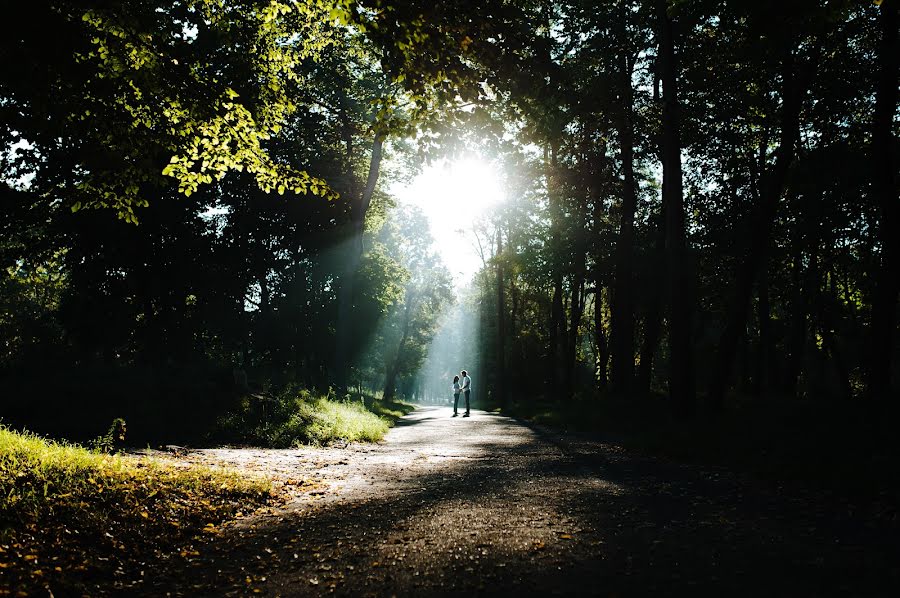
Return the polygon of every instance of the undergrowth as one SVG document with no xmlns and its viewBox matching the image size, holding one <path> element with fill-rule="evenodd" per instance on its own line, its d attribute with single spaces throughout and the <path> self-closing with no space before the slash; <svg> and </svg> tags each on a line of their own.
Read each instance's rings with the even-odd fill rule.
<svg viewBox="0 0 900 598">
<path fill-rule="evenodd" d="M 238 407 L 220 419 L 213 440 L 273 447 L 287 447 L 305 444 L 323 445 L 335 442 L 374 442 L 381 440 L 396 420 L 412 410 L 413 406 L 397 401 L 389 401 L 368 397 L 363 400 L 336 400 L 311 395 L 308 391 L 289 388 L 275 397 L 253 396 L 245 397 Z"/>
<path fill-rule="evenodd" d="M 27 433 L 18 433 L 0 426 L 0 594 L 43 595 L 95 594 L 91 580 L 141 579 L 140 575 L 125 575 L 159 552 L 184 556 L 193 552 L 193 541 L 203 533 L 214 533 L 218 525 L 238 511 L 252 509 L 274 498 L 269 482 L 221 470 L 201 467 L 177 468 L 149 460 L 99 454 L 74 445 L 48 441 Z"/>
</svg>

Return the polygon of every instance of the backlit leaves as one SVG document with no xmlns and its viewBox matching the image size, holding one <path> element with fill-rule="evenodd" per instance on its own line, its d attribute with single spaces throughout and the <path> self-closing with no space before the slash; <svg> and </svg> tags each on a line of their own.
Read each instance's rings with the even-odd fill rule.
<svg viewBox="0 0 900 598">
<path fill-rule="evenodd" d="M 83 89 L 87 107 L 70 118 L 91 125 L 106 112 L 108 133 L 97 141 L 123 161 L 110 173 L 88 166 L 76 186 L 78 199 L 71 204 L 73 212 L 85 207 L 112 208 L 126 221 L 137 222 L 133 208 L 146 205 L 148 192 L 169 178 L 176 180 L 179 192 L 188 197 L 232 171 L 252 173 L 259 187 L 267 192 L 307 194 L 336 197 L 325 181 L 306 172 L 278 164 L 269 154 L 265 144 L 297 109 L 295 88 L 304 86 L 298 68 L 303 60 L 317 60 L 323 50 L 333 43 L 345 6 L 316 0 L 259 3 L 216 0 L 187 0 L 173 7 L 167 4 L 156 9 L 126 5 L 119 9 L 89 9 L 79 16 L 90 37 L 90 51 L 78 54 L 78 62 L 91 67 L 92 76 Z M 165 155 L 168 162 L 162 169 L 148 168 L 147 157 Z M 115 126 L 118 122 L 127 125 L 127 130 Z M 219 47 L 210 53 L 209 43 Z"/>
</svg>

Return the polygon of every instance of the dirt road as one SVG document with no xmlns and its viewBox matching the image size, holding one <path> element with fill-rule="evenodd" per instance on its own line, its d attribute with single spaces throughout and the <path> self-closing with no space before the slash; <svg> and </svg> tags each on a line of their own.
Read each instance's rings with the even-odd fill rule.
<svg viewBox="0 0 900 598">
<path fill-rule="evenodd" d="M 538 431 L 501 416 L 474 411 L 471 418 L 451 418 L 449 408 L 421 408 L 400 421 L 382 444 L 325 449 L 273 450 L 222 449 L 194 452 L 191 459 L 235 465 L 285 480 L 315 478 L 316 488 L 300 486 L 294 499 L 282 508 L 245 517 L 210 537 L 192 556 L 177 555 L 143 586 L 151 595 L 351 595 L 355 596 L 486 595 L 747 595 L 808 596 L 899 595 L 900 565 L 897 530 L 874 524 L 875 517 L 833 497 L 763 485 L 721 471 L 673 464 L 635 456 L 613 445 Z"/>
</svg>

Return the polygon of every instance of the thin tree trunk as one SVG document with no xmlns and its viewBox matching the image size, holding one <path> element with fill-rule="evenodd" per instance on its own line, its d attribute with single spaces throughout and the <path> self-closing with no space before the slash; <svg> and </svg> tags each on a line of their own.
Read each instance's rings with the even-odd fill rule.
<svg viewBox="0 0 900 598">
<path fill-rule="evenodd" d="M 497 273 L 497 366 L 496 379 L 497 401 L 502 408 L 506 403 L 506 358 L 505 354 L 506 340 L 506 330 L 505 326 L 506 314 L 506 306 L 504 280 L 502 229 L 498 226 L 497 233 L 497 251 L 496 255 Z"/>
<path fill-rule="evenodd" d="M 809 300 L 809 286 L 803 275 L 802 260 L 802 251 L 799 239 L 793 260 L 792 275 L 793 293 L 792 306 L 791 330 L 787 345 L 787 355 L 785 361 L 784 379 L 782 390 L 785 395 L 792 396 L 796 394 L 798 378 L 802 367 L 803 355 L 806 341 L 807 319 Z"/>
<path fill-rule="evenodd" d="M 618 130 L 622 174 L 622 210 L 616 250 L 616 265 L 611 314 L 611 350 L 612 364 L 610 381 L 614 393 L 625 395 L 630 392 L 634 376 L 634 317 L 633 290 L 634 220 L 636 208 L 636 194 L 633 158 L 633 99 L 631 67 L 627 45 L 626 3 L 622 2 L 621 28 L 620 85 L 622 101 Z"/>
<path fill-rule="evenodd" d="M 351 363 L 351 350 L 353 303 L 356 276 L 364 251 L 363 238 L 366 215 L 378 180 L 385 136 L 381 133 L 376 133 L 372 145 L 368 176 L 362 194 L 357 197 L 351 197 L 351 221 L 352 227 L 348 250 L 338 294 L 338 315 L 336 325 L 336 335 L 334 369 L 334 380 L 340 392 L 346 389 Z"/>
<path fill-rule="evenodd" d="M 509 276 L 510 298 L 511 302 L 509 331 L 510 341 L 510 350 L 509 360 L 516 360 L 513 365 L 510 365 L 510 369 L 514 371 L 519 371 L 519 364 L 525 361 L 519 358 L 522 351 L 519 336 L 519 314 L 522 302 L 514 274 Z M 522 384 L 518 377 L 514 377 L 511 381 L 507 379 L 507 394 L 511 393 L 521 399 L 528 395 L 529 387 Z"/>
<path fill-rule="evenodd" d="M 686 241 L 682 178 L 680 133 L 676 62 L 673 23 L 668 15 L 668 0 L 658 0 L 657 4 L 660 34 L 660 65 L 662 85 L 663 117 L 662 147 L 663 167 L 663 204 L 665 208 L 667 261 L 669 280 L 669 392 L 677 413 L 681 415 L 689 415 L 694 411 L 695 397 L 691 336 L 693 325 L 693 316 L 690 275 Z"/>
<path fill-rule="evenodd" d="M 592 272 L 594 300 L 594 318 L 593 325 L 594 345 L 596 350 L 595 359 L 595 379 L 600 390 L 606 390 L 608 385 L 608 365 L 609 359 L 608 340 L 603 319 L 604 303 L 602 286 L 605 278 L 603 270 L 604 258 L 604 246 L 602 233 L 605 214 L 601 187 L 605 171 L 605 146 L 601 145 L 596 153 L 592 162 L 592 171 L 590 177 L 590 196 L 592 204 L 592 231 L 591 248 L 593 256 Z"/>
<path fill-rule="evenodd" d="M 771 328 L 771 313 L 769 297 L 769 271 L 768 264 L 764 264 L 761 268 L 760 277 L 757 287 L 758 342 L 755 367 L 753 391 L 756 396 L 764 398 L 769 390 L 771 355 L 773 350 Z"/>
<path fill-rule="evenodd" d="M 515 276 L 511 276 L 509 280 L 511 302 L 510 317 L 510 329 L 513 333 L 514 337 L 518 330 L 519 313 L 521 308 L 521 304 L 520 293 L 516 284 L 516 280 Z"/>
<path fill-rule="evenodd" d="M 839 303 L 839 298 L 835 273 L 832 269 L 826 275 L 827 283 L 819 303 L 820 308 L 819 317 L 822 324 L 821 329 L 824 349 L 831 360 L 834 366 L 840 388 L 840 395 L 843 400 L 848 401 L 853 400 L 853 391 L 849 369 L 835 332 L 836 322 L 835 313 L 836 307 Z"/>
<path fill-rule="evenodd" d="M 560 257 L 561 249 L 561 208 L 559 201 L 556 177 L 557 164 L 556 147 L 551 144 L 548 157 L 546 151 L 544 156 L 549 158 L 547 178 L 549 206 L 550 210 L 550 250 L 551 254 L 550 265 L 553 277 L 553 288 L 551 302 L 550 339 L 551 344 L 552 376 L 553 391 L 560 399 L 560 393 L 564 395 L 567 384 L 565 373 L 565 362 L 566 332 L 563 281 L 563 276 Z"/>
<path fill-rule="evenodd" d="M 597 347 L 596 364 L 596 371 L 595 373 L 598 386 L 601 390 L 605 390 L 608 385 L 608 375 L 607 375 L 609 359 L 608 342 L 603 320 L 603 307 L 604 303 L 602 289 L 598 283 L 595 290 L 594 323 L 594 328 L 595 346 Z"/>
<path fill-rule="evenodd" d="M 637 380 L 637 391 L 645 395 L 650 393 L 654 360 L 660 341 L 662 329 L 662 304 L 664 292 L 657 284 L 651 284 L 649 294 L 647 311 L 645 316 L 643 342 L 641 348 Z M 666 262 L 665 247 L 666 233 L 664 210 L 659 219 L 656 246 L 653 251 L 652 264 L 655 280 L 666 280 Z"/>
<path fill-rule="evenodd" d="M 568 385 L 566 391 L 567 398 L 574 396 L 575 376 L 577 369 L 577 363 L 578 341 L 580 337 L 580 329 L 585 300 L 584 295 L 584 282 L 585 276 L 584 257 L 582 253 L 579 257 L 580 262 L 572 281 L 572 299 L 570 313 L 570 319 L 566 360 L 567 371 L 566 376 Z"/>
<path fill-rule="evenodd" d="M 876 284 L 872 302 L 867 379 L 867 392 L 872 399 L 885 400 L 892 391 L 891 369 L 894 346 L 898 292 L 900 288 L 900 211 L 896 163 L 894 153 L 893 119 L 897 108 L 898 90 L 898 62 L 900 58 L 900 44 L 898 40 L 898 0 L 886 0 L 881 4 L 879 20 L 882 36 L 879 57 L 880 61 L 872 139 L 873 190 L 878 200 L 880 210 L 879 237 L 881 245 L 880 263 L 874 277 Z"/>
<path fill-rule="evenodd" d="M 737 354 L 738 386 L 741 393 L 745 393 L 749 386 L 750 363 L 749 346 L 749 337 L 746 330 L 741 335 L 738 345 Z"/>
</svg>

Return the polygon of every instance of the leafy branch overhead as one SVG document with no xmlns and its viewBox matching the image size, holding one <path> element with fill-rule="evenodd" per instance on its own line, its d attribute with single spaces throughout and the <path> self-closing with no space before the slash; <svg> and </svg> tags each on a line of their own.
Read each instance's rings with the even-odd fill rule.
<svg viewBox="0 0 900 598">
<path fill-rule="evenodd" d="M 169 5 L 124 2 L 114 8 L 87 10 L 82 17 L 91 45 L 88 51 L 78 53 L 78 61 L 90 68 L 83 99 L 90 105 L 97 96 L 117 120 L 128 123 L 123 140 L 109 134 L 105 140 L 133 164 L 147 153 L 171 156 L 161 175 L 176 179 L 179 191 L 188 197 L 201 186 L 222 179 L 228 171 L 248 171 L 262 190 L 337 197 L 324 180 L 274 161 L 264 143 L 280 130 L 286 118 L 298 108 L 291 85 L 304 85 L 296 67 L 304 60 L 314 60 L 331 39 L 322 4 L 314 2 L 248 2 L 198 1 Z M 89 170 L 78 186 L 85 198 L 72 206 L 74 211 L 83 206 L 116 208 L 126 220 L 136 221 L 132 207 L 146 206 L 147 184 L 160 183 L 154 170 L 135 167 L 124 185 Z M 80 115 L 87 122 L 94 113 L 88 108 Z M 103 96 L 91 92 L 105 87 Z M 133 143 L 136 138 L 147 144 Z"/>
</svg>

